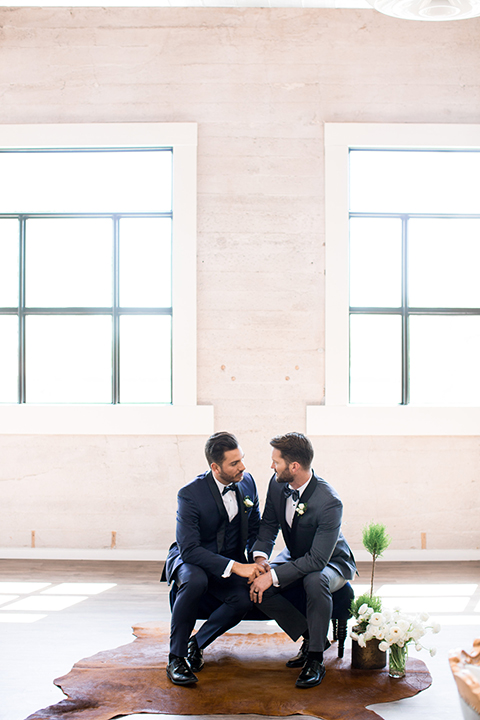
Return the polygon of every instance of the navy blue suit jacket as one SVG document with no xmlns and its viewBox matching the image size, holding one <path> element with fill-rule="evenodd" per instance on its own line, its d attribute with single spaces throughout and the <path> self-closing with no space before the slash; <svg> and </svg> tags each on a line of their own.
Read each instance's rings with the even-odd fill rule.
<svg viewBox="0 0 480 720">
<path fill-rule="evenodd" d="M 198 476 L 179 491 L 176 524 L 176 542 L 170 548 L 165 566 L 163 577 L 170 583 L 177 567 L 184 562 L 199 566 L 216 577 L 221 578 L 231 558 L 223 556 L 221 552 L 223 546 L 228 517 L 221 495 L 215 482 L 212 473 L 208 471 Z M 256 484 L 252 476 L 245 471 L 243 479 L 237 485 L 237 495 L 240 517 L 240 532 L 241 538 L 238 561 L 245 562 L 252 561 L 251 550 L 255 541 L 260 522 L 260 516 Z"/>
</svg>

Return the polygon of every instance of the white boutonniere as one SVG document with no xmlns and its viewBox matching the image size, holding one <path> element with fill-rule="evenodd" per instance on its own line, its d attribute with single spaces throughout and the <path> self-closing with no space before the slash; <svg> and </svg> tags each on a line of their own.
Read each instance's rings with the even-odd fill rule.
<svg viewBox="0 0 480 720">
<path fill-rule="evenodd" d="M 296 508 L 295 512 L 300 516 L 301 516 L 306 512 L 307 508 L 307 504 L 305 503 L 299 503 Z"/>
<path fill-rule="evenodd" d="M 253 507 L 254 503 L 250 498 L 249 496 L 245 496 L 243 500 L 245 507 L 248 509 L 252 507 Z"/>
</svg>

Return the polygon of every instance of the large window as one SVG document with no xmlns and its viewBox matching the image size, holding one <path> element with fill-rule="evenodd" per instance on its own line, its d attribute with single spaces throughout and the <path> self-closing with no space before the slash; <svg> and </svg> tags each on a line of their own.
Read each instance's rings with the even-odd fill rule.
<svg viewBox="0 0 480 720">
<path fill-rule="evenodd" d="M 480 256 L 480 202 L 479 198 L 480 126 L 330 124 L 325 127 L 326 199 L 325 404 L 307 407 L 307 431 L 313 434 L 357 435 L 396 434 L 480 434 L 480 384 L 477 369 L 480 358 L 480 294 L 476 273 Z"/>
<path fill-rule="evenodd" d="M 0 126 L 0 395 L 0 432 L 121 433 L 208 433 L 212 426 L 212 409 L 196 406 L 196 126 L 192 124 L 108 124 L 96 125 Z"/>
<path fill-rule="evenodd" d="M 83 149 L 79 150 L 0 150 L 0 174 L 4 179 L 0 200 L 0 328 L 3 352 L 0 356 L 0 402 L 65 403 L 172 403 L 171 335 L 172 303 L 171 289 L 172 201 L 172 148 Z"/>
<path fill-rule="evenodd" d="M 480 406 L 480 284 L 477 279 L 480 262 L 480 151 L 351 150 L 350 154 L 350 225 L 349 266 L 350 306 L 350 402 L 371 405 L 413 404 L 423 406 Z"/>
</svg>

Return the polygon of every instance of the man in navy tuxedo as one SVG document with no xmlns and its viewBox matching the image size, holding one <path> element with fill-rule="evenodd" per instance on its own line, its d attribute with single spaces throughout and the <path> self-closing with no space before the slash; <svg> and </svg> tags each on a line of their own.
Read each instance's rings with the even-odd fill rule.
<svg viewBox="0 0 480 720">
<path fill-rule="evenodd" d="M 265 570 L 252 562 L 251 552 L 257 533 L 260 521 L 257 490 L 253 477 L 245 471 L 244 455 L 235 436 L 224 431 L 211 435 L 206 444 L 205 453 L 210 470 L 198 476 L 179 491 L 176 526 L 176 542 L 170 548 L 165 567 L 165 577 L 168 582 L 175 581 L 177 592 L 172 611 L 169 661 L 166 668 L 167 676 L 175 685 L 189 685 L 198 681 L 195 673 L 203 668 L 203 649 L 242 619 L 252 606 L 247 582 Z M 196 621 L 201 600 L 207 592 L 219 601 L 219 605 L 195 635 L 191 636 Z"/>
<path fill-rule="evenodd" d="M 332 594 L 354 577 L 356 570 L 354 558 L 341 530 L 342 504 L 334 489 L 310 469 L 314 453 L 310 439 L 299 433 L 289 433 L 272 439 L 272 468 L 275 472 L 270 483 L 257 540 L 253 548 L 254 560 L 265 567 L 266 573 L 258 576 L 251 583 L 251 599 L 261 604 L 261 610 L 276 621 L 295 642 L 302 634 L 304 639 L 298 655 L 287 662 L 287 667 L 303 667 L 296 683 L 296 687 L 307 688 L 317 686 L 324 677 L 323 651 L 329 646 L 327 635 L 332 609 Z M 302 585 L 306 596 L 306 618 L 281 592 Z M 286 547 L 269 566 L 268 560 L 281 527 Z"/>
</svg>

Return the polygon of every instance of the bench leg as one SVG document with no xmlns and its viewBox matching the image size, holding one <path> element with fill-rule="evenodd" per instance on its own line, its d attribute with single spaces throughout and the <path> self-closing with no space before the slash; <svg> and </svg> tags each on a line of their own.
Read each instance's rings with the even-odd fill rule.
<svg viewBox="0 0 480 720">
<path fill-rule="evenodd" d="M 338 650 L 338 657 L 343 659 L 344 653 L 344 648 L 345 642 L 347 635 L 347 620 L 337 620 L 337 628 Z"/>
</svg>

